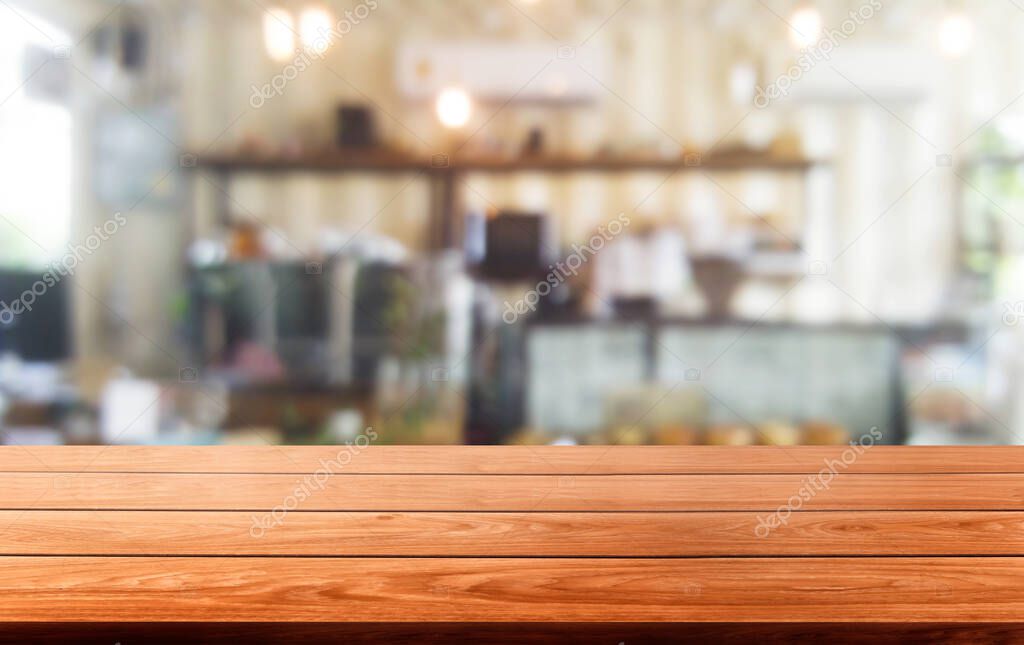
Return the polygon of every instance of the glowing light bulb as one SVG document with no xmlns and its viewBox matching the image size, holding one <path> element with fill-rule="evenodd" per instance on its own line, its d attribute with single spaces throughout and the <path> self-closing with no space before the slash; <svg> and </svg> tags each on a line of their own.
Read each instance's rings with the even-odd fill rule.
<svg viewBox="0 0 1024 645">
<path fill-rule="evenodd" d="M 815 7 L 806 6 L 796 10 L 791 16 L 789 20 L 790 29 L 789 36 L 792 43 L 799 48 L 810 46 L 818 41 L 822 32 L 823 22 L 821 14 Z"/>
<path fill-rule="evenodd" d="M 443 125 L 449 128 L 458 128 L 464 126 L 468 121 L 472 112 L 472 102 L 468 94 L 460 88 L 447 88 L 440 93 L 436 102 L 436 111 L 438 118 Z"/>
<path fill-rule="evenodd" d="M 268 54 L 273 60 L 283 61 L 293 56 L 295 52 L 294 20 L 290 13 L 280 8 L 270 8 L 263 14 L 264 43 Z"/>
<path fill-rule="evenodd" d="M 306 8 L 300 15 L 299 24 L 300 37 L 303 47 L 307 49 L 314 49 L 319 53 L 327 49 L 330 44 L 331 34 L 331 28 L 333 20 L 331 15 L 326 9 L 317 7 Z"/>
<path fill-rule="evenodd" d="M 970 19 L 962 13 L 951 13 L 943 18 L 938 30 L 938 41 L 941 52 L 948 57 L 960 57 L 969 50 L 973 42 L 974 27 Z"/>
</svg>

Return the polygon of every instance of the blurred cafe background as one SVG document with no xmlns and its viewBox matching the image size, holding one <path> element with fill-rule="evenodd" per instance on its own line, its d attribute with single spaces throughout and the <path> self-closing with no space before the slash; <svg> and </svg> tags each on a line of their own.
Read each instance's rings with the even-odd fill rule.
<svg viewBox="0 0 1024 645">
<path fill-rule="evenodd" d="M 6 444 L 301 444 L 353 442 L 368 427 L 386 444 L 840 444 L 870 436 L 885 444 L 1011 444 L 1024 442 L 1024 109 L 1024 6 L 985 0 L 3 0 L 0 4 L 0 438 Z"/>
</svg>

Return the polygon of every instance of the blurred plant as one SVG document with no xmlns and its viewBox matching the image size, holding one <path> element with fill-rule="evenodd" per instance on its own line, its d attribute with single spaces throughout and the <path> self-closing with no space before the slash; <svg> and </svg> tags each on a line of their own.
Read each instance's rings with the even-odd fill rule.
<svg viewBox="0 0 1024 645">
<path fill-rule="evenodd" d="M 389 352 L 403 360 L 423 360 L 444 353 L 445 314 L 442 308 L 431 312 L 423 298 L 423 291 L 403 276 L 394 274 L 387 277 L 392 298 L 390 305 L 383 310 L 380 321 L 387 331 Z"/>
</svg>

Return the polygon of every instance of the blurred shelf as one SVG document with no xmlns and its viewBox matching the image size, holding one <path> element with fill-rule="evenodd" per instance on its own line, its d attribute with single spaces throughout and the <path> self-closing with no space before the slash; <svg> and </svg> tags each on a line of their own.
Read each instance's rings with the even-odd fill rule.
<svg viewBox="0 0 1024 645">
<path fill-rule="evenodd" d="M 538 315 L 524 320 L 527 331 L 550 327 L 585 327 L 594 328 L 624 326 L 647 327 L 652 330 L 670 328 L 728 328 L 794 331 L 832 333 L 893 333 L 912 348 L 916 344 L 931 342 L 962 343 L 967 341 L 969 328 L 966 322 L 942 320 L 916 323 L 902 323 L 875 321 L 811 322 L 787 320 L 771 320 L 737 317 L 719 318 L 670 314 L 657 314 L 650 316 L 617 316 L 597 317 L 575 312 L 549 316 Z"/>
<path fill-rule="evenodd" d="M 726 150 L 707 155 L 692 152 L 672 157 L 625 155 L 576 156 L 568 155 L 451 155 L 440 153 L 428 156 L 381 148 L 353 149 L 325 149 L 295 154 L 240 152 L 226 152 L 184 155 L 185 167 L 214 172 L 223 177 L 236 173 L 248 173 L 274 176 L 293 173 L 337 174 L 341 173 L 418 174 L 429 180 L 431 189 L 428 220 L 427 247 L 434 249 L 456 248 L 460 243 L 456 238 L 460 173 L 510 174 L 528 172 L 551 174 L 661 172 L 670 175 L 693 171 L 704 173 L 776 173 L 782 176 L 794 176 L 806 184 L 812 170 L 832 166 L 829 160 L 740 149 Z M 227 191 L 221 190 L 212 195 L 216 202 L 213 208 L 224 227 L 230 226 L 233 205 Z"/>
<path fill-rule="evenodd" d="M 644 157 L 569 157 L 545 156 L 510 158 L 490 158 L 480 157 L 457 160 L 452 164 L 458 169 L 475 172 L 508 172 L 531 171 L 556 172 L 606 172 L 663 171 L 682 170 L 686 171 L 717 170 L 749 171 L 758 170 L 805 172 L 818 165 L 823 165 L 825 161 L 794 157 L 785 157 L 757 154 L 725 154 L 698 158 L 689 156 L 672 158 Z"/>
<path fill-rule="evenodd" d="M 196 155 L 196 166 L 224 172 L 365 172 L 388 173 L 422 172 L 442 174 L 454 171 L 492 173 L 535 172 L 560 173 L 587 172 L 684 171 L 712 170 L 717 171 L 753 171 L 806 172 L 815 167 L 827 165 L 827 160 L 744 152 L 723 153 L 701 158 L 690 155 L 671 158 L 628 156 L 607 156 L 585 157 L 541 155 L 515 157 L 493 156 L 448 157 L 444 155 L 424 157 L 384 150 L 355 152 L 335 151 L 294 156 L 243 154 Z"/>
<path fill-rule="evenodd" d="M 340 151 L 298 155 L 225 153 L 206 155 L 196 155 L 196 167 L 228 172 L 260 172 L 265 173 L 290 172 L 412 172 L 442 169 L 432 167 L 430 159 L 394 152 L 381 150 L 350 153 Z"/>
</svg>

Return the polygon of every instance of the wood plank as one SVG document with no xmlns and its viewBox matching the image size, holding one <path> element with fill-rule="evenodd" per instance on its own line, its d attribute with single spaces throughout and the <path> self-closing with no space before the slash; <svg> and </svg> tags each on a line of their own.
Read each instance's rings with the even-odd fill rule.
<svg viewBox="0 0 1024 645">
<path fill-rule="evenodd" d="M 1024 558 L 818 558 L 660 559 L 272 558 L 20 557 L 2 556 L 0 560 L 0 621 L 188 621 L 426 622 L 719 621 L 905 622 L 1018 622 L 1024 614 Z"/>
<path fill-rule="evenodd" d="M 584 623 L 580 622 L 536 623 L 345 623 L 191 622 L 167 623 L 5 623 L 0 634 L 0 644 L 24 644 L 127 645 L 180 645 L 186 643 L 237 645 L 241 642 L 248 644 L 351 645 L 394 643 L 425 645 L 451 645 L 459 643 L 486 643 L 490 645 L 552 644 L 557 645 L 646 645 L 786 643 L 863 643 L 867 645 L 905 645 L 909 643 L 962 643 L 966 645 L 1021 643 L 1024 639 L 1024 623 L 951 624 L 947 623 L 650 623 Z"/>
<path fill-rule="evenodd" d="M 263 524 L 260 517 L 240 512 L 82 511 L 0 511 L 0 555 L 144 555 L 441 556 L 520 557 L 524 556 L 607 557 L 865 555 L 1024 555 L 1024 512 L 836 512 L 796 513 L 766 538 L 758 534 L 758 513 L 333 513 L 294 512 L 282 518 L 281 524 Z"/>
<path fill-rule="evenodd" d="M 658 446 L 394 446 L 371 445 L 365 448 L 332 446 L 0 446 L 0 472 L 138 472 L 309 473 L 323 467 L 321 460 L 343 464 L 344 472 L 366 474 L 694 474 L 818 473 L 828 461 L 848 455 L 846 446 L 752 447 Z M 844 469 L 850 473 L 1024 473 L 1024 446 L 875 446 L 866 450 Z"/>
<path fill-rule="evenodd" d="M 227 172 L 291 172 L 304 171 L 327 172 L 421 172 L 447 173 L 455 170 L 466 172 L 510 173 L 527 171 L 557 173 L 584 172 L 612 172 L 726 170 L 741 171 L 758 170 L 788 172 L 804 172 L 813 167 L 828 164 L 826 160 L 795 156 L 750 153 L 714 154 L 701 158 L 695 163 L 688 157 L 667 158 L 650 156 L 563 156 L 544 155 L 513 157 L 491 155 L 485 156 L 477 155 L 454 157 L 441 168 L 431 163 L 431 159 L 392 151 L 369 151 L 356 154 L 321 151 L 300 156 L 219 154 L 197 156 L 197 165 Z"/>
<path fill-rule="evenodd" d="M 838 475 L 818 491 L 804 475 L 667 475 L 577 476 L 357 475 L 339 474 L 324 477 L 281 475 L 184 474 L 0 473 L 0 510 L 37 509 L 241 510 L 270 511 L 278 507 L 290 510 L 439 511 L 641 511 L 748 510 L 770 512 L 778 509 L 807 510 L 1024 510 L 1024 474 L 887 475 Z"/>
</svg>

